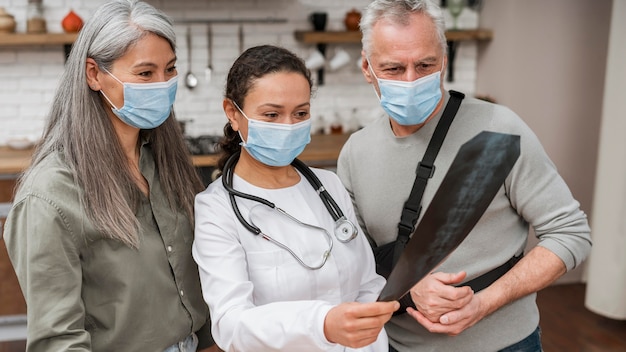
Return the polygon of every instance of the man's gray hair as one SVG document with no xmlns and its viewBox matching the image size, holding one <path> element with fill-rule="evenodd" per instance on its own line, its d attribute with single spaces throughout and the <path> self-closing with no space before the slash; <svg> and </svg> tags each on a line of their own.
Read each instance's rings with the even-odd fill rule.
<svg viewBox="0 0 626 352">
<path fill-rule="evenodd" d="M 409 16 L 414 13 L 422 13 L 431 18 L 436 27 L 439 41 L 442 48 L 442 52 L 445 54 L 447 50 L 447 44 L 445 36 L 445 23 L 442 10 L 436 1 L 430 0 L 373 0 L 366 8 L 360 22 L 360 29 L 362 33 L 362 45 L 366 55 L 370 54 L 372 47 L 371 33 L 373 27 L 379 20 L 384 19 L 402 25 L 408 25 L 409 21 Z"/>
</svg>

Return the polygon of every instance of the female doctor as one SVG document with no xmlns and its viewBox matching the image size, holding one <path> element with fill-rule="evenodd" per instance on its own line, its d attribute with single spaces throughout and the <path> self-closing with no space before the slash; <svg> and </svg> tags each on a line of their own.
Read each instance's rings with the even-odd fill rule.
<svg viewBox="0 0 626 352">
<path fill-rule="evenodd" d="M 383 327 L 400 305 L 396 302 L 374 302 L 386 281 L 375 273 L 374 259 L 368 243 L 357 223 L 349 196 L 334 173 L 326 170 L 310 169 L 296 159 L 310 140 L 310 101 L 312 82 L 302 60 L 289 51 L 278 47 L 265 45 L 248 49 L 235 62 L 228 73 L 223 108 L 228 119 L 222 144 L 223 155 L 218 165 L 223 175 L 195 198 L 196 226 L 192 253 L 199 267 L 204 298 L 210 308 L 213 337 L 220 348 L 227 351 L 387 351 L 388 345 Z"/>
</svg>

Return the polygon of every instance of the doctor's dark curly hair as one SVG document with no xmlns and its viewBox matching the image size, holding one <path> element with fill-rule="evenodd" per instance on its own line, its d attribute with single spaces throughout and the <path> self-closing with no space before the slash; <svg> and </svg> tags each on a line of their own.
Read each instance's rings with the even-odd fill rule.
<svg viewBox="0 0 626 352">
<path fill-rule="evenodd" d="M 242 109 L 244 109 L 244 100 L 251 88 L 257 80 L 268 74 L 280 72 L 297 73 L 302 74 L 307 80 L 311 89 L 313 85 L 310 72 L 306 67 L 303 60 L 290 51 L 280 47 L 269 45 L 263 45 L 250 48 L 243 52 L 233 64 L 228 74 L 226 83 L 225 94 L 225 98 L 233 101 Z M 219 143 L 221 154 L 218 164 L 218 170 L 223 171 L 224 166 L 229 157 L 241 149 L 240 144 L 242 141 L 238 133 L 232 129 L 230 123 L 226 123 L 224 127 L 224 135 Z"/>
</svg>

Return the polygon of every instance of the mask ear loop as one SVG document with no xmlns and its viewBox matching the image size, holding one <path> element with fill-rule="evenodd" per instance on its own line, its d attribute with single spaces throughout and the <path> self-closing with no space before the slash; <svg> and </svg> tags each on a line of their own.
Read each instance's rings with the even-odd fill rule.
<svg viewBox="0 0 626 352">
<path fill-rule="evenodd" d="M 116 107 L 108 97 L 102 90 L 99 90 L 99 91 L 104 97 L 111 106 L 113 110 L 119 111 L 119 108 Z"/>
<path fill-rule="evenodd" d="M 366 56 L 366 60 L 368 64 L 368 68 L 370 72 L 377 81 L 378 79 L 378 78 L 375 73 L 372 67 L 371 63 L 368 56 L 367 58 Z"/>
<path fill-rule="evenodd" d="M 234 100 L 230 100 L 237 109 L 244 117 L 245 118 L 249 121 L 250 119 L 248 117 L 239 106 Z"/>
<path fill-rule="evenodd" d="M 236 108 L 249 123 L 250 119 L 247 116 L 235 101 L 231 99 L 229 99 Z M 241 141 L 240 145 L 244 147 L 246 146 L 246 142 L 243 137 L 241 133 L 240 129 L 236 132 L 238 133 L 241 140 Z"/>
<path fill-rule="evenodd" d="M 104 97 L 112 107 L 115 110 L 119 111 L 120 109 L 115 106 L 109 98 L 103 91 L 101 88 L 99 91 Z M 118 82 L 124 86 L 124 83 L 122 82 L 109 71 L 106 68 L 102 67 L 102 70 L 112 77 Z"/>
<path fill-rule="evenodd" d="M 440 74 L 442 74 L 441 81 L 443 82 L 445 79 L 446 72 L 445 69 L 445 64 L 444 66 L 445 60 L 445 54 L 442 58 L 442 67 L 440 71 Z"/>
<path fill-rule="evenodd" d="M 375 79 L 378 86 L 378 78 L 374 72 L 371 63 L 368 56 L 367 58 L 366 56 L 366 60 L 368 64 L 368 69 L 372 75 Z M 380 103 L 381 99 L 381 96 L 377 90 L 374 84 L 371 85 Z"/>
</svg>

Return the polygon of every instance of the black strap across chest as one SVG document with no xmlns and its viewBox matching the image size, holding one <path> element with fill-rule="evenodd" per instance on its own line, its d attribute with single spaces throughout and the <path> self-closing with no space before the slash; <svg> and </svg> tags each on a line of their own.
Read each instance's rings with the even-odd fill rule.
<svg viewBox="0 0 626 352">
<path fill-rule="evenodd" d="M 421 202 L 428 180 L 433 176 L 435 169 L 434 163 L 452 122 L 456 114 L 465 95 L 459 92 L 450 90 L 450 98 L 436 127 L 432 137 L 425 152 L 423 159 L 418 163 L 416 171 L 416 177 L 410 194 L 404 205 L 398 227 L 398 235 L 393 254 L 393 266 L 396 263 L 409 240 L 410 236 L 414 229 L 422 209 Z"/>
</svg>

